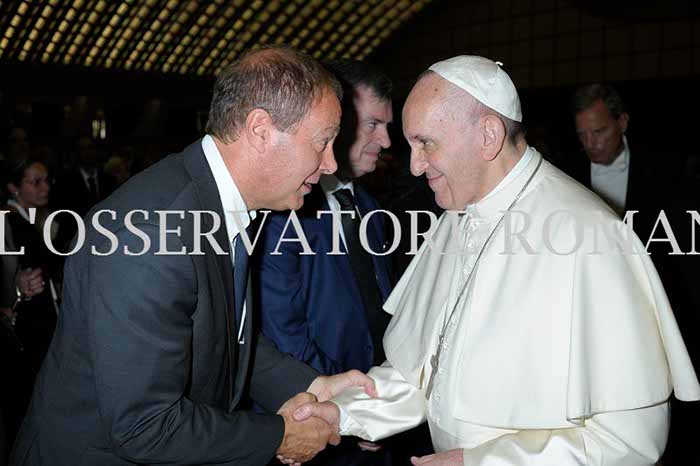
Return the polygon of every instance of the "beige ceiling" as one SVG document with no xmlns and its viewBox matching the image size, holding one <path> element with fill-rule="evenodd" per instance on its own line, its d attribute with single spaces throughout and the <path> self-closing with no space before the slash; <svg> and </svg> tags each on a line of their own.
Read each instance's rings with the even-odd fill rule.
<svg viewBox="0 0 700 466">
<path fill-rule="evenodd" d="M 347 0 L 212 0 L 208 1 L 146 0 L 56 0 L 26 1 L 0 1 L 0 62 L 57 65 L 128 71 L 189 75 L 208 77 L 216 75 L 220 69 L 244 51 L 265 44 L 288 44 L 305 51 L 318 59 L 345 57 L 363 59 L 433 0 Z"/>
</svg>

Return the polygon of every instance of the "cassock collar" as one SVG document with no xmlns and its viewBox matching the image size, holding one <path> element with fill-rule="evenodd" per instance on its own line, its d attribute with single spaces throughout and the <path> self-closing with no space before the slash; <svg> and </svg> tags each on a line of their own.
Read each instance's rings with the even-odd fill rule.
<svg viewBox="0 0 700 466">
<path fill-rule="evenodd" d="M 499 216 L 506 211 L 514 199 L 525 184 L 536 168 L 541 157 L 539 153 L 528 145 L 523 155 L 516 165 L 497 186 L 484 198 L 478 202 L 467 206 L 465 212 L 472 217 L 487 219 Z"/>
</svg>

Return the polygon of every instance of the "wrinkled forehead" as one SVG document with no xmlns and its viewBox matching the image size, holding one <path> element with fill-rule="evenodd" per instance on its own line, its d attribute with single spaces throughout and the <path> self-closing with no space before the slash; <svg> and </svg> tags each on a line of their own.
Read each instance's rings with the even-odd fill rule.
<svg viewBox="0 0 700 466">
<path fill-rule="evenodd" d="M 433 124 L 438 124 L 447 120 L 453 120 L 455 116 L 455 110 L 465 107 L 468 102 L 469 94 L 433 72 L 418 81 L 407 98 L 402 114 L 404 126 L 423 126 Z"/>
</svg>

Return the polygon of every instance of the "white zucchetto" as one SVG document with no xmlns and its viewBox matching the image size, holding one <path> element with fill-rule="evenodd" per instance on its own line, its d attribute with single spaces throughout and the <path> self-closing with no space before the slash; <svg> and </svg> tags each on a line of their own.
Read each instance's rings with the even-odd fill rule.
<svg viewBox="0 0 700 466">
<path fill-rule="evenodd" d="M 501 69 L 500 63 L 481 57 L 475 56 L 461 55 L 433 64 L 429 69 L 467 92 L 483 104 L 510 119 L 518 122 L 522 121 L 521 106 L 517 91 L 508 74 Z"/>
</svg>

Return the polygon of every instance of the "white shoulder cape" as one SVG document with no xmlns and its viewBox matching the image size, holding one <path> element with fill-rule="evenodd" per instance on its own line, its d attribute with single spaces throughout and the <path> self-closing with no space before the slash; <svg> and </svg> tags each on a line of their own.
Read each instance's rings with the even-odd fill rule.
<svg viewBox="0 0 700 466">
<path fill-rule="evenodd" d="M 680 400 L 700 400 L 700 387 L 657 272 L 647 254 L 623 254 L 618 250 L 593 255 L 593 223 L 616 229 L 623 223 L 600 199 L 545 161 L 513 210 L 528 214 L 531 221 L 525 235 L 536 254 L 529 254 L 515 242 L 514 254 L 504 254 L 505 228 L 501 227 L 485 252 L 475 275 L 467 312 L 460 314 L 458 331 L 461 341 L 443 354 L 443 363 L 454 376 L 450 381 L 460 396 L 451 401 L 455 417 L 474 424 L 504 428 L 563 428 L 581 424 L 593 414 L 647 407 L 667 400 L 673 389 Z M 440 254 L 452 240 L 447 213 L 440 220 L 429 245 L 426 241 L 383 308 L 394 316 L 383 340 L 388 360 L 408 382 L 419 388 L 426 383 L 423 368 L 432 353 L 441 325 L 457 256 Z M 477 205 L 477 211 L 492 213 L 505 210 L 532 173 L 541 156 L 537 154 L 521 174 L 496 195 Z M 580 247 L 570 254 L 557 254 L 545 248 L 545 229 L 553 249 L 559 252 L 574 249 L 577 232 L 582 232 Z M 513 215 L 511 232 L 523 228 L 523 215 Z M 612 241 L 624 243 L 624 235 L 618 233 Z M 562 214 L 557 211 L 575 212 L 576 218 Z M 642 247 L 635 235 L 635 246 Z"/>
</svg>

